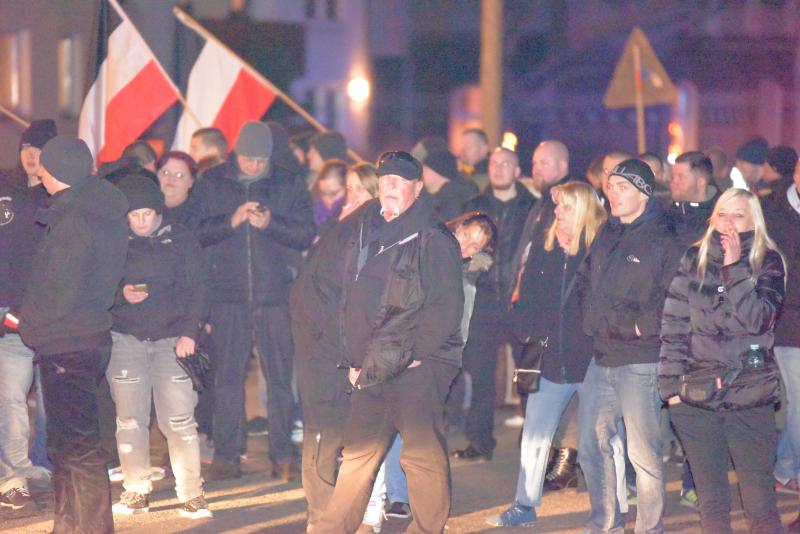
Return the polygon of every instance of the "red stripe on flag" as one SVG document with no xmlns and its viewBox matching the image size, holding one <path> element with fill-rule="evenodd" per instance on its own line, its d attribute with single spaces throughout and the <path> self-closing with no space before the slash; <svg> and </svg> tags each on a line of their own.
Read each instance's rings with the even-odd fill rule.
<svg viewBox="0 0 800 534">
<path fill-rule="evenodd" d="M 249 120 L 260 120 L 275 99 L 277 95 L 242 68 L 218 112 L 213 122 L 213 126 L 223 131 L 231 147 L 235 144 L 239 130 L 244 123 Z"/>
<path fill-rule="evenodd" d="M 138 74 L 108 102 L 105 112 L 105 140 L 97 159 L 99 163 L 117 160 L 126 146 L 137 139 L 145 130 L 177 100 L 177 96 L 172 86 L 164 76 L 154 60 L 150 60 Z"/>
</svg>

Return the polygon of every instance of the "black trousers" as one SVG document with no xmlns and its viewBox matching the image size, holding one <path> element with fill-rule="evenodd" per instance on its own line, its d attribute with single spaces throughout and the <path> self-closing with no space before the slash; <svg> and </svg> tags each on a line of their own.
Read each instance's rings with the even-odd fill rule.
<svg viewBox="0 0 800 534">
<path fill-rule="evenodd" d="M 109 338 L 108 344 L 77 352 L 42 356 L 40 360 L 45 408 L 48 417 L 47 442 L 48 453 L 54 468 L 52 477 L 55 502 L 54 518 L 55 522 L 53 533 L 57 534 L 76 533 L 108 533 L 114 531 L 109 482 L 106 463 L 107 457 L 102 451 L 98 421 L 97 388 L 103 377 L 110 358 L 111 346 Z"/>
<path fill-rule="evenodd" d="M 773 473 L 775 457 L 776 433 L 773 406 L 767 406 L 738 411 L 717 412 L 700 409 L 683 404 L 670 405 L 670 416 L 691 465 L 698 497 L 702 529 L 706 532 L 715 534 L 732 532 L 730 521 L 731 499 L 728 477 L 728 450 L 737 473 L 743 506 L 753 533 L 778 533 L 783 531 L 777 509 Z"/>
<path fill-rule="evenodd" d="M 495 374 L 499 346 L 508 340 L 500 317 L 486 317 L 471 321 L 469 337 L 463 352 L 464 371 L 470 373 L 472 384 L 472 393 L 470 407 L 466 417 L 465 434 L 471 446 L 483 453 L 491 452 L 497 443 L 493 436 L 494 426 L 494 405 L 496 393 Z"/>
<path fill-rule="evenodd" d="M 331 355 L 331 343 L 317 338 L 315 334 L 304 329 L 293 322 L 295 349 L 295 369 L 304 418 L 304 437 L 302 453 L 302 483 L 308 507 L 308 528 L 315 528 L 323 514 L 334 489 L 338 467 L 338 458 L 345 424 L 347 419 L 351 388 L 347 380 L 347 370 L 337 368 Z"/>
<path fill-rule="evenodd" d="M 355 532 L 359 528 L 380 465 L 395 435 L 399 432 L 404 441 L 400 461 L 408 479 L 410 507 L 413 511 L 413 521 L 405 532 L 414 533 L 441 533 L 450 514 L 451 485 L 444 424 L 444 406 L 450 386 L 458 371 L 456 367 L 432 361 L 424 361 L 420 366 L 408 369 L 395 378 L 383 384 L 353 392 L 343 440 L 343 460 L 333 494 L 315 533 L 343 534 Z"/>
<path fill-rule="evenodd" d="M 293 347 L 288 309 L 287 305 L 263 306 L 256 309 L 251 313 L 245 304 L 219 303 L 213 305 L 210 313 L 212 358 L 214 369 L 214 400 L 213 437 L 215 448 L 215 460 L 238 464 L 246 442 L 245 423 L 244 386 L 247 364 L 254 345 L 258 351 L 267 386 L 268 406 L 268 455 L 273 464 L 297 459 L 297 452 L 291 440 L 292 418 L 294 399 L 291 388 Z"/>
</svg>

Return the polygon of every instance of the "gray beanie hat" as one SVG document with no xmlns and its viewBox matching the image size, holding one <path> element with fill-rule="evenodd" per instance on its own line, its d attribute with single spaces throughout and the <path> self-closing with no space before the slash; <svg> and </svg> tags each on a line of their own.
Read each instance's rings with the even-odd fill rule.
<svg viewBox="0 0 800 534">
<path fill-rule="evenodd" d="M 254 157 L 271 158 L 273 150 L 273 140 L 271 131 L 264 123 L 257 121 L 248 121 L 240 129 L 234 150 L 237 155 L 248 157 Z"/>
<path fill-rule="evenodd" d="M 40 159 L 42 166 L 54 177 L 59 181 L 71 186 L 76 184 L 91 176 L 93 168 L 93 157 L 88 147 L 84 141 L 75 137 L 64 135 L 59 135 L 49 140 L 43 147 Z"/>
</svg>

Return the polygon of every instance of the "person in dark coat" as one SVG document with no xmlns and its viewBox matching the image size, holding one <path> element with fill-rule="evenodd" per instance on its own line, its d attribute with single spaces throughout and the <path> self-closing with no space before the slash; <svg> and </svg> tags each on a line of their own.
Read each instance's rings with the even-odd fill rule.
<svg viewBox="0 0 800 534">
<path fill-rule="evenodd" d="M 46 428 L 40 377 L 33 363 L 34 352 L 23 343 L 15 328 L 3 326 L 0 319 L 0 403 L 5 407 L 0 412 L 0 428 L 7 429 L 0 434 L 0 506 L 28 512 L 36 512 L 36 505 L 28 490 L 28 479 L 49 479 L 52 466 L 47 458 L 45 440 Z M 36 210 L 46 206 L 47 193 L 39 179 L 41 149 L 47 141 L 57 134 L 53 120 L 34 121 L 22 134 L 19 149 L 19 165 L 16 170 L 0 177 L 0 318 L 8 312 L 17 316 L 26 283 L 31 275 L 31 263 L 38 245 L 44 234 L 44 227 L 35 222 Z M 34 379 L 37 393 L 35 441 L 29 450 L 30 429 L 27 399 Z"/>
<path fill-rule="evenodd" d="M 429 153 L 421 162 L 423 163 L 423 183 L 425 188 L 422 194 L 425 199 L 432 203 L 433 210 L 443 222 L 448 221 L 463 213 L 465 204 L 469 199 L 478 194 L 478 188 L 475 183 L 462 177 L 458 171 L 456 158 L 447 150 L 442 150 Z"/>
<path fill-rule="evenodd" d="M 450 386 L 460 367 L 462 343 L 460 329 L 464 301 L 459 244 L 450 232 L 436 220 L 426 203 L 415 201 L 422 190 L 422 165 L 406 152 L 388 152 L 378 161 L 379 201 L 367 203 L 349 218 L 358 221 L 345 246 L 343 299 L 340 316 L 345 366 L 349 367 L 349 380 L 354 389 L 344 433 L 343 460 L 333 494 L 315 532 L 334 534 L 356 531 L 360 526 L 377 471 L 396 432 L 405 441 L 400 461 L 408 477 L 410 504 L 415 513 L 409 531 L 442 532 L 450 511 L 450 481 L 444 422 L 444 405 Z"/>
<path fill-rule="evenodd" d="M 707 532 L 731 532 L 727 450 L 733 458 L 739 481 L 744 509 L 752 529 L 761 532 L 783 532 L 777 508 L 772 471 L 776 436 L 773 404 L 779 400 L 779 370 L 773 354 L 775 322 L 783 302 L 785 283 L 785 264 L 774 242 L 769 238 L 757 196 L 745 190 L 729 189 L 717 201 L 704 237 L 683 255 L 678 272 L 670 286 L 662 318 L 659 381 L 660 397 L 669 403 L 671 417 L 692 467 L 699 503 L 702 529 Z"/>
<path fill-rule="evenodd" d="M 781 372 L 781 377 L 788 400 L 787 407 L 787 419 L 778 443 L 777 456 L 774 472 L 777 484 L 791 489 L 800 487 L 800 455 L 800 374 L 800 294 L 800 219 L 800 196 L 798 192 L 800 173 L 795 171 L 793 182 L 782 189 L 777 189 L 762 202 L 768 232 L 782 253 L 787 264 L 786 287 L 783 306 L 776 322 L 774 354 Z M 800 516 L 787 528 L 792 532 L 800 532 Z"/>
<path fill-rule="evenodd" d="M 191 215 L 192 216 L 189 197 L 198 173 L 198 167 L 189 154 L 179 151 L 171 151 L 162 155 L 158 160 L 156 173 L 159 185 L 165 199 L 165 206 L 162 213 L 165 224 L 179 224 L 186 227 L 192 227 Z"/>
<path fill-rule="evenodd" d="M 556 203 L 555 218 L 543 239 L 537 239 L 531 249 L 517 300 L 511 314 L 512 331 L 519 342 L 526 346 L 533 345 L 542 349 L 541 374 L 538 391 L 528 396 L 521 443 L 520 466 L 515 500 L 507 510 L 486 520 L 490 525 L 507 527 L 532 526 L 537 520 L 535 508 L 540 505 L 550 445 L 561 415 L 582 381 L 592 355 L 591 338 L 574 328 L 582 322 L 581 307 L 575 285 L 576 271 L 606 218 L 606 213 L 591 186 L 580 182 L 570 182 L 550 189 Z"/>
<path fill-rule="evenodd" d="M 707 222 L 721 193 L 714 183 L 713 176 L 713 167 L 710 159 L 704 153 L 697 151 L 685 152 L 677 157 L 673 167 L 672 178 L 669 184 L 671 197 L 669 212 L 674 222 L 677 235 L 683 244 L 687 247 L 701 237 L 707 227 Z"/>
<path fill-rule="evenodd" d="M 464 349 L 464 370 L 471 377 L 472 387 L 471 405 L 467 415 L 465 433 L 469 443 L 465 448 L 452 451 L 454 457 L 471 461 L 491 459 L 496 442 L 493 435 L 494 425 L 495 372 L 499 345 L 510 340 L 507 331 L 509 300 L 516 280 L 513 259 L 526 218 L 534 202 L 533 196 L 518 180 L 520 173 L 518 158 L 514 152 L 500 147 L 491 154 L 489 166 L 489 187 L 480 195 L 470 200 L 465 206 L 465 211 L 478 211 L 491 216 L 497 229 L 498 237 L 493 253 L 493 263 L 489 270 L 481 274 L 476 283 L 477 291 L 473 313 L 470 324 L 471 335 Z"/>
<path fill-rule="evenodd" d="M 252 121 L 242 126 L 233 154 L 227 163 L 209 169 L 195 187 L 192 203 L 198 238 L 205 249 L 209 272 L 210 310 L 209 314 L 211 355 L 214 362 L 215 405 L 213 427 L 215 450 L 210 478 L 222 479 L 241 476 L 240 456 L 246 449 L 244 434 L 244 380 L 247 361 L 255 344 L 267 382 L 269 415 L 268 444 L 273 476 L 287 481 L 297 476 L 297 452 L 291 441 L 292 417 L 294 402 L 291 386 L 292 374 L 292 344 L 288 305 L 289 289 L 296 273 L 300 252 L 309 246 L 315 234 L 310 197 L 303 183 L 289 172 L 271 164 L 272 142 L 270 131 L 263 123 Z"/>
<path fill-rule="evenodd" d="M 93 164 L 91 154 L 84 141 L 68 136 L 56 136 L 42 149 L 42 183 L 50 195 L 47 209 L 41 211 L 38 220 L 46 225 L 47 230 L 32 266 L 33 275 L 29 280 L 21 306 L 20 331 L 23 341 L 35 351 L 41 369 L 46 412 L 50 422 L 48 430 L 48 452 L 54 466 L 55 521 L 54 532 L 113 532 L 110 491 L 105 455 L 101 451 L 97 415 L 97 388 L 110 358 L 112 317 L 109 312 L 123 272 L 127 247 L 127 226 L 124 219 L 128 205 L 124 195 L 108 182 L 91 176 Z"/>
<path fill-rule="evenodd" d="M 584 332 L 593 337 L 593 356 L 580 389 L 579 424 L 579 461 L 585 477 L 591 501 L 590 530 L 603 531 L 621 528 L 625 524 L 618 503 L 610 438 L 618 433 L 619 419 L 625 419 L 627 452 L 635 470 L 638 503 L 636 531 L 663 532 L 664 482 L 661 433 L 659 424 L 661 405 L 656 385 L 661 317 L 665 295 L 683 249 L 660 202 L 653 198 L 655 179 L 649 165 L 637 159 L 628 159 L 612 168 L 608 181 L 608 196 L 612 218 L 596 238 L 590 252 L 579 269 L 578 287 L 584 297 Z"/>
</svg>

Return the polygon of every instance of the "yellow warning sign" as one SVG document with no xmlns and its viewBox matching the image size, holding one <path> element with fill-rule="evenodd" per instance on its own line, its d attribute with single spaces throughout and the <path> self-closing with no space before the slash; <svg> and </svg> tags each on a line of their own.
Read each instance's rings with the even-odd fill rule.
<svg viewBox="0 0 800 534">
<path fill-rule="evenodd" d="M 658 58 L 644 33 L 638 27 L 633 29 L 615 69 L 613 77 L 604 96 L 603 102 L 606 107 L 612 109 L 636 106 L 637 86 L 641 87 L 642 105 L 666 104 L 671 103 L 677 98 L 677 90 Z M 641 78 L 637 78 L 637 63 L 640 68 Z"/>
</svg>

